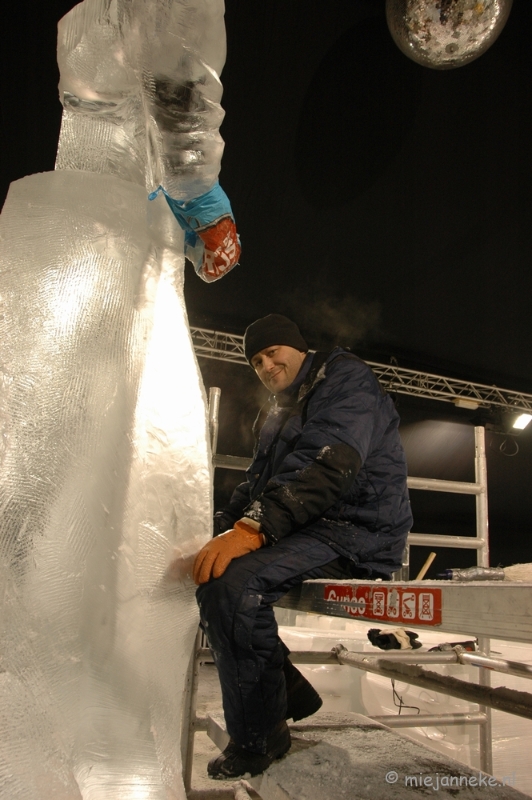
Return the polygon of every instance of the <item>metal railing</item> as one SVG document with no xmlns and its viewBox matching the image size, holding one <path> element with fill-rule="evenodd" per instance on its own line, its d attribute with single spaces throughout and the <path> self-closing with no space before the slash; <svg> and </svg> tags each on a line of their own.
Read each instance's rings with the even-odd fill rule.
<svg viewBox="0 0 532 800">
<path fill-rule="evenodd" d="M 468 724 L 478 725 L 480 731 L 491 732 L 489 721 L 492 708 L 532 720 L 532 694 L 505 688 L 488 688 L 481 682 L 473 683 L 418 668 L 435 665 L 470 665 L 496 672 L 532 679 L 532 666 L 500 658 L 494 658 L 479 652 L 469 652 L 459 645 L 440 652 L 393 651 L 380 654 L 350 651 L 341 645 L 337 645 L 329 651 L 297 651 L 290 654 L 291 660 L 297 664 L 337 664 L 347 666 L 437 692 L 453 696 L 480 705 L 479 711 L 456 712 L 445 714 L 426 714 L 393 716 L 387 715 L 372 715 L 369 719 L 392 728 L 439 726 L 452 726 Z M 185 764 L 185 785 L 190 792 L 190 777 L 192 769 L 193 739 L 195 733 L 199 731 L 211 732 L 214 722 L 209 716 L 199 717 L 195 714 L 195 695 L 201 663 L 212 662 L 210 651 L 200 644 L 198 637 L 194 658 L 193 683 L 194 697 L 191 702 L 192 715 L 188 718 L 190 745 Z M 322 720 L 318 717 L 293 725 L 296 731 L 316 732 L 322 729 L 350 728 L 350 724 L 341 719 L 337 724 L 329 714 Z M 198 798 L 211 794 L 198 791 L 188 795 Z M 481 769 L 486 773 L 488 765 L 481 760 Z"/>
<path fill-rule="evenodd" d="M 408 477 L 407 482 L 409 489 L 446 492 L 475 495 L 476 509 L 476 537 L 462 536 L 449 536 L 437 534 L 410 533 L 407 540 L 409 545 L 446 547 L 450 548 L 473 549 L 477 551 L 477 566 L 489 566 L 488 512 L 487 493 L 487 476 L 485 442 L 485 432 L 483 427 L 474 427 L 475 455 L 475 483 Z"/>
<path fill-rule="evenodd" d="M 409 476 L 407 480 L 408 489 L 445 492 L 474 495 L 476 504 L 476 537 L 423 533 L 410 533 L 407 540 L 408 545 L 429 546 L 477 550 L 477 566 L 489 566 L 488 521 L 487 488 L 487 478 L 484 428 L 479 426 L 474 428 L 475 442 L 475 482 L 464 482 L 421 478 Z M 213 459 L 214 467 L 235 470 L 245 471 L 251 465 L 251 458 L 214 454 Z M 220 389 L 211 389 L 210 392 L 220 392 Z"/>
</svg>

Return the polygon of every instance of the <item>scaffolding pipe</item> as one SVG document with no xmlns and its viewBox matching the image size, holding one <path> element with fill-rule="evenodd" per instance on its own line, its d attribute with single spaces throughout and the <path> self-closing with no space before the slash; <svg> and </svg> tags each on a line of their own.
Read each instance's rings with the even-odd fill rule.
<svg viewBox="0 0 532 800">
<path fill-rule="evenodd" d="M 184 693 L 188 693 L 189 702 L 182 720 L 182 746 L 183 780 L 187 797 L 191 787 L 194 751 L 194 735 L 197 728 L 196 723 L 197 719 L 196 715 L 200 660 L 198 659 L 197 654 L 200 645 L 201 637 L 201 631 L 198 629 L 196 636 L 193 654 L 187 677 L 187 682 L 188 686 Z"/>
<path fill-rule="evenodd" d="M 474 483 L 468 482 L 412 477 L 407 477 L 407 484 L 409 489 L 413 489 L 463 494 L 479 495 L 484 491 L 482 485 L 476 482 Z"/>
<path fill-rule="evenodd" d="M 486 542 L 486 547 L 479 551 L 477 562 L 478 566 L 489 567 L 489 549 L 487 545 L 489 539 L 487 485 L 487 476 L 485 446 L 485 431 L 483 427 L 479 426 L 474 428 L 475 436 L 475 482 L 481 486 L 482 490 L 475 498 L 476 506 L 476 534 L 478 541 L 482 540 Z"/>
<path fill-rule="evenodd" d="M 410 664 L 469 665 L 519 677 L 532 679 L 532 665 L 489 656 L 479 652 L 469 652 L 457 646 L 451 649 L 431 652 L 420 652 L 413 650 L 391 650 L 382 654 L 373 652 L 361 651 L 348 651 L 360 657 L 377 658 L 383 658 L 387 661 Z M 289 655 L 291 661 L 296 664 L 310 664 L 339 663 L 335 650 L 327 651 L 292 651 Z"/>
<path fill-rule="evenodd" d="M 414 650 L 404 651 L 395 650 L 393 651 L 387 651 L 384 657 L 388 660 L 411 663 L 452 664 L 458 664 L 458 659 L 455 650 L 447 651 L 440 651 L 431 653 L 425 652 L 416 654 Z M 330 651 L 294 651 L 290 652 L 289 657 L 292 662 L 296 664 L 320 664 L 327 663 L 338 664 L 339 662 L 336 651 L 334 648 Z M 377 653 L 369 652 L 362 652 L 350 651 L 361 657 L 367 656 L 371 658 L 378 657 Z"/>
<path fill-rule="evenodd" d="M 461 653 L 458 651 L 458 659 L 461 664 L 467 665 L 467 664 L 497 672 L 513 675 L 518 677 L 532 679 L 532 666 L 527 664 L 521 663 L 499 658 L 496 659 L 491 656 L 489 657 L 480 653 L 472 653 L 465 651 Z"/>
<path fill-rule="evenodd" d="M 458 697 L 464 700 L 517 715 L 532 720 L 532 695 L 503 687 L 493 688 L 485 684 L 470 683 L 448 676 L 426 671 L 415 665 L 395 662 L 384 658 L 377 658 L 348 651 L 340 645 L 335 648 L 339 663 L 344 664 L 398 681 L 409 683 L 423 688 Z M 489 725 L 489 721 L 481 728 L 481 734 Z M 491 755 L 491 730 L 490 739 L 489 755 Z"/>
<path fill-rule="evenodd" d="M 211 451 L 213 455 L 213 464 L 215 464 L 216 457 L 215 456 L 217 448 L 219 425 L 219 412 L 221 389 L 217 387 L 211 387 L 209 390 L 208 406 L 209 414 L 209 428 L 211 443 Z"/>
<path fill-rule="evenodd" d="M 251 459 L 246 457 L 240 457 L 236 456 L 215 454 L 213 461 L 215 467 L 243 471 L 247 470 L 251 463 Z"/>
<path fill-rule="evenodd" d="M 425 651 L 421 652 L 413 650 L 392 650 L 383 652 L 367 651 L 348 651 L 355 654 L 355 655 L 372 659 L 379 658 L 384 658 L 388 661 L 413 664 L 459 664 L 457 653 L 453 649 L 443 651 L 427 652 Z M 299 656 L 299 653 L 291 653 L 290 656 Z M 302 663 L 297 659 L 292 659 L 298 663 Z"/>
<path fill-rule="evenodd" d="M 492 736 L 492 721 L 491 708 L 489 702 L 484 702 L 479 705 L 479 713 L 486 713 L 486 724 L 479 728 L 479 745 L 480 767 L 483 771 L 492 774 L 493 770 Z M 479 671 L 479 688 L 486 692 L 495 691 L 491 689 L 491 670 L 481 667 Z M 478 641 L 478 645 L 482 652 L 490 657 L 490 639 L 486 637 L 479 637 Z"/>
<path fill-rule="evenodd" d="M 384 653 L 380 653 L 351 650 L 349 652 L 362 658 L 366 657 L 371 658 L 384 658 L 388 661 L 395 661 L 399 663 L 416 664 L 458 664 L 458 656 L 454 650 L 442 650 L 432 653 L 420 653 L 413 650 L 388 650 Z M 307 651 L 300 650 L 296 653 L 290 653 L 290 660 L 297 664 L 317 664 L 326 663 L 322 660 L 329 654 L 327 652 Z M 339 660 L 335 648 L 330 651 L 334 659 L 333 663 L 338 664 Z"/>
<path fill-rule="evenodd" d="M 483 550 L 486 545 L 486 540 L 471 536 L 455 536 L 435 534 L 409 533 L 407 542 L 411 545 L 416 545 L 434 547 L 446 547 L 460 549 L 472 549 Z"/>
<path fill-rule="evenodd" d="M 489 567 L 489 538 L 486 455 L 485 446 L 485 428 L 477 425 L 474 430 L 475 442 L 475 482 L 482 486 L 483 491 L 475 497 L 476 511 L 476 536 L 478 541 L 485 541 L 485 546 L 477 551 L 477 566 Z M 480 766 L 482 770 L 491 774 L 493 770 L 492 739 L 492 720 L 490 703 L 480 704 L 479 712 L 486 714 L 486 724 L 479 728 L 479 744 Z M 481 666 L 479 674 L 479 686 L 483 689 L 489 691 L 491 684 L 491 671 Z M 490 658 L 490 638 L 483 637 L 478 640 L 479 649 Z"/>
<path fill-rule="evenodd" d="M 481 713 L 455 713 L 453 714 L 418 714 L 402 715 L 394 716 L 388 715 L 370 716 L 372 720 L 392 728 L 420 727 L 435 726 L 449 726 L 467 724 L 473 724 L 484 725 L 486 722 L 486 715 Z"/>
</svg>

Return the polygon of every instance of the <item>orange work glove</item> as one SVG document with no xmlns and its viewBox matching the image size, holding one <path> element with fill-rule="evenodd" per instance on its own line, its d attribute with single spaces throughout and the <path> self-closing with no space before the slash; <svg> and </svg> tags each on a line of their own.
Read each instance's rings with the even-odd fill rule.
<svg viewBox="0 0 532 800">
<path fill-rule="evenodd" d="M 193 578 L 197 585 L 207 582 L 212 578 L 219 578 L 225 571 L 232 560 L 262 547 L 264 543 L 264 536 L 252 526 L 240 520 L 234 524 L 234 528 L 214 538 L 203 547 L 196 556 L 193 568 Z"/>
</svg>

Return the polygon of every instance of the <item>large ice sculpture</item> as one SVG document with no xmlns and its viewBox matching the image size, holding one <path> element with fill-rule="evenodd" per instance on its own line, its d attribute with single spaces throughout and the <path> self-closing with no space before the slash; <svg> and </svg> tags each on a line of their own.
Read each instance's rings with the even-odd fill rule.
<svg viewBox="0 0 532 800">
<path fill-rule="evenodd" d="M 203 390 L 191 344 L 183 300 L 183 234 L 162 196 L 149 204 L 146 190 L 160 185 L 182 201 L 209 190 L 216 178 L 222 149 L 219 73 L 225 56 L 222 0 L 154 0 L 122 2 L 84 0 L 60 22 L 59 56 L 64 114 L 55 172 L 30 176 L 12 184 L 1 219 L 0 308 L 0 797 L 12 800 L 164 800 L 184 798 L 180 745 L 185 678 L 197 624 L 193 584 L 189 577 L 169 581 L 165 571 L 175 550 L 185 557 L 197 550 L 210 534 L 211 470 Z"/>
</svg>

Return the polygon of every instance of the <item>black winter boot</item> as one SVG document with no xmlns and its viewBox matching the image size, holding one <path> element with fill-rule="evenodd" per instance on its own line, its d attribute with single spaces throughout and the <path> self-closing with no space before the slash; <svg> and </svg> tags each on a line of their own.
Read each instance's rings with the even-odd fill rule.
<svg viewBox="0 0 532 800">
<path fill-rule="evenodd" d="M 211 778 L 225 780 L 239 777 L 246 775 L 255 776 L 265 771 L 275 759 L 281 758 L 290 748 L 291 744 L 290 733 L 285 721 L 281 721 L 268 738 L 267 752 L 263 754 L 251 751 L 237 745 L 231 740 L 225 750 L 208 763 L 207 771 Z"/>
<path fill-rule="evenodd" d="M 291 719 L 295 722 L 311 715 L 318 711 L 323 702 L 319 695 L 310 683 L 299 671 L 286 655 L 283 666 L 283 670 L 285 677 L 287 693 L 287 709 L 286 718 Z"/>
</svg>

